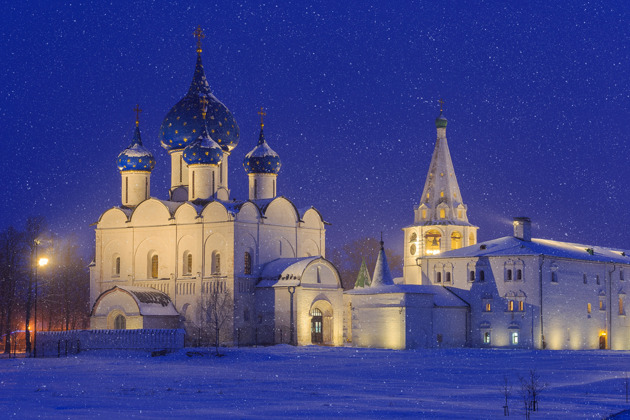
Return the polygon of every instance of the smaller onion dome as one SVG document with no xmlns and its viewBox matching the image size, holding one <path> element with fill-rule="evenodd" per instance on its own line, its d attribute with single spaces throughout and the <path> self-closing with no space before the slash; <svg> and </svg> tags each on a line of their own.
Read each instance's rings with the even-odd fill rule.
<svg viewBox="0 0 630 420">
<path fill-rule="evenodd" d="M 223 155 L 223 151 L 220 145 L 211 138 L 207 131 L 205 124 L 202 124 L 201 133 L 195 140 L 184 149 L 183 156 L 184 161 L 189 165 L 201 164 L 208 165 L 217 165 L 221 162 Z M 202 122 L 205 122 L 206 115 L 205 111 L 206 101 L 202 97 L 202 105 L 203 109 L 202 114 Z"/>
<path fill-rule="evenodd" d="M 131 145 L 119 154 L 117 160 L 117 166 L 120 171 L 145 171 L 149 172 L 152 171 L 155 165 L 155 160 L 151 152 L 142 145 L 138 120 L 136 120 L 136 126 L 134 136 Z"/>
<path fill-rule="evenodd" d="M 244 168 L 247 173 L 259 173 L 278 174 L 281 167 L 281 162 L 278 155 L 267 143 L 264 136 L 263 128 L 264 124 L 261 123 L 261 129 L 257 146 L 248 153 L 245 157 L 243 163 Z"/>
</svg>

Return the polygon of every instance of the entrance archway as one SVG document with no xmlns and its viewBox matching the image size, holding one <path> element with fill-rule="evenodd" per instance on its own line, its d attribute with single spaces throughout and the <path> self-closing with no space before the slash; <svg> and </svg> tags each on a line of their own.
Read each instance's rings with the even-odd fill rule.
<svg viewBox="0 0 630 420">
<path fill-rule="evenodd" d="M 324 340 L 323 339 L 323 316 L 322 311 L 316 308 L 312 310 L 311 325 L 311 340 L 313 344 L 323 344 Z"/>
<path fill-rule="evenodd" d="M 599 337 L 599 349 L 606 349 L 606 334 L 602 333 Z"/>
</svg>

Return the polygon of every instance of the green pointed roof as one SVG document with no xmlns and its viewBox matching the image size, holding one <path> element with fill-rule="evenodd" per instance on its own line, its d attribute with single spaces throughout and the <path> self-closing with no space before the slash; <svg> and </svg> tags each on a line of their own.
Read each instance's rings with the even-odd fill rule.
<svg viewBox="0 0 630 420">
<path fill-rule="evenodd" d="M 369 287 L 371 283 L 371 281 L 368 269 L 366 263 L 365 258 L 362 258 L 362 262 L 354 287 L 357 288 Z"/>
</svg>

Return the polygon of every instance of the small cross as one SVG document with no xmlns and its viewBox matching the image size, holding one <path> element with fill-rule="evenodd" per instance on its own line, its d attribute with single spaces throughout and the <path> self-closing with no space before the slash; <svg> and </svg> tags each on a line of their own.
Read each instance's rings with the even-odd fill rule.
<svg viewBox="0 0 630 420">
<path fill-rule="evenodd" d="M 443 107 L 444 101 L 442 99 L 438 99 L 440 100 L 438 101 L 440 105 L 440 112 L 443 112 Z"/>
<path fill-rule="evenodd" d="M 201 44 L 201 40 L 205 38 L 205 35 L 204 35 L 200 26 L 201 25 L 199 25 L 193 34 L 197 39 L 197 53 L 201 53 L 202 51 Z"/>
<path fill-rule="evenodd" d="M 263 117 L 267 114 L 263 111 L 263 107 L 261 107 L 259 113 L 258 111 L 258 115 L 260 115 L 261 121 L 261 128 L 264 127 Z"/>
<path fill-rule="evenodd" d="M 136 114 L 136 126 L 140 125 L 139 124 L 139 115 L 143 110 L 139 108 L 139 106 L 137 103 L 136 106 L 133 110 Z"/>
<path fill-rule="evenodd" d="M 206 97 L 204 96 L 200 96 L 200 103 L 202 110 L 202 116 L 205 120 L 206 114 L 208 101 Z"/>
</svg>

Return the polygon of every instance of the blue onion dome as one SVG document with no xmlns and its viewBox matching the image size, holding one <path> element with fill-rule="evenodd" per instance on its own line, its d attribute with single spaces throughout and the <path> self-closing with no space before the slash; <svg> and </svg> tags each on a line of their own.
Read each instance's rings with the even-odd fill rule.
<svg viewBox="0 0 630 420">
<path fill-rule="evenodd" d="M 259 173 L 278 174 L 281 167 L 281 162 L 278 155 L 267 143 L 264 136 L 263 127 L 262 123 L 259 138 L 257 146 L 246 155 L 243 162 L 244 169 L 248 174 L 253 173 Z"/>
<path fill-rule="evenodd" d="M 435 119 L 436 128 L 446 128 L 447 124 L 447 119 L 443 116 L 442 111 L 441 111 L 439 116 Z"/>
<path fill-rule="evenodd" d="M 160 142 L 167 151 L 183 149 L 199 136 L 203 127 L 201 112 L 198 105 L 200 97 L 206 98 L 208 102 L 208 112 L 206 124 L 210 135 L 221 147 L 225 151 L 229 152 L 237 146 L 239 139 L 239 128 L 233 116 L 226 106 L 217 99 L 211 92 L 206 78 L 201 59 L 200 49 L 198 49 L 197 60 L 193 79 L 188 92 L 167 114 L 160 128 Z"/>
<path fill-rule="evenodd" d="M 223 155 L 223 150 L 209 135 L 205 126 L 202 126 L 201 133 L 195 140 L 184 149 L 183 156 L 184 161 L 189 165 L 201 164 L 210 165 L 217 165 L 221 162 Z M 207 120 L 202 117 L 202 122 Z"/>
<path fill-rule="evenodd" d="M 121 171 L 152 171 L 155 165 L 155 161 L 151 152 L 142 145 L 138 121 L 136 121 L 136 127 L 133 139 L 131 145 L 124 150 L 118 155 L 117 162 L 118 169 Z"/>
</svg>

